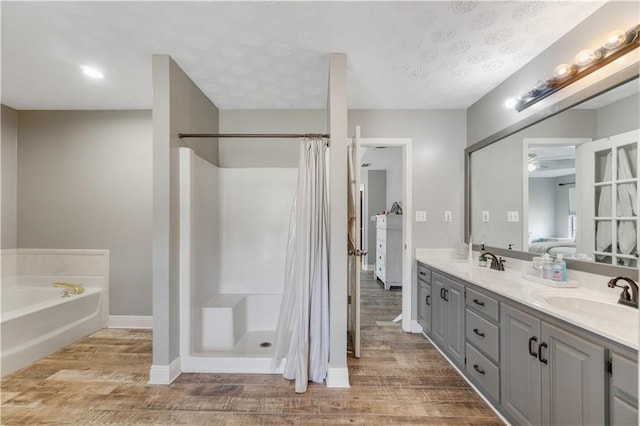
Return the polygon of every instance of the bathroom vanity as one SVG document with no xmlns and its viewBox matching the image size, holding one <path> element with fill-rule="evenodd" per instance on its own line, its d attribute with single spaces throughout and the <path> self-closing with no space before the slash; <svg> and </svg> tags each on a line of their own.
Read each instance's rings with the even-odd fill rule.
<svg viewBox="0 0 640 426">
<path fill-rule="evenodd" d="M 512 424 L 606 424 L 617 425 L 638 424 L 638 310 L 616 304 L 619 291 L 607 291 L 605 277 L 591 275 L 580 288 L 553 288 L 524 279 L 518 267 L 498 272 L 446 256 L 417 253 L 418 308 L 417 319 L 424 333 L 506 419 Z M 599 291 L 598 277 L 602 280 L 603 291 Z"/>
</svg>

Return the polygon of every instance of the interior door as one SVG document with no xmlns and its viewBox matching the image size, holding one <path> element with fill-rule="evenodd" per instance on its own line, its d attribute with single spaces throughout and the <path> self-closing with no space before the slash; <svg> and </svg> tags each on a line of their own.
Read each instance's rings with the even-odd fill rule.
<svg viewBox="0 0 640 426">
<path fill-rule="evenodd" d="M 636 243 L 640 238 L 639 218 L 637 213 L 639 192 L 637 167 L 640 161 L 638 146 L 640 131 L 636 130 L 595 141 L 580 146 L 577 150 L 577 170 L 579 178 L 578 204 L 581 209 L 579 218 L 583 222 L 578 228 L 577 245 L 578 253 L 585 253 L 597 262 L 622 266 L 637 267 L 638 248 Z"/>
<path fill-rule="evenodd" d="M 362 251 L 361 247 L 360 230 L 361 207 L 359 199 L 360 195 L 360 176 L 359 157 L 360 135 L 360 128 L 358 125 L 355 130 L 355 136 L 348 150 L 348 264 L 349 271 L 348 278 L 349 319 L 348 324 L 353 347 L 353 352 L 355 357 L 360 357 L 360 282 L 361 260 L 362 256 L 367 253 Z"/>
</svg>

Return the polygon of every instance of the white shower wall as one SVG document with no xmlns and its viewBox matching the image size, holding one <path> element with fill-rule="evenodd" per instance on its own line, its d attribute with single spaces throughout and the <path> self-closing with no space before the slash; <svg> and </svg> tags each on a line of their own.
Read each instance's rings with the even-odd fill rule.
<svg viewBox="0 0 640 426">
<path fill-rule="evenodd" d="M 180 190 L 181 206 L 180 253 L 181 305 L 182 315 L 188 315 L 188 321 L 181 320 L 181 333 L 191 337 L 182 341 L 184 346 L 183 351 L 189 353 L 198 348 L 201 330 L 201 309 L 204 303 L 219 293 L 218 274 L 220 258 L 219 239 L 220 220 L 218 206 L 220 169 L 197 155 L 190 148 L 180 148 Z"/>
<path fill-rule="evenodd" d="M 284 283 L 284 272 L 290 213 L 296 188 L 297 176 L 297 168 L 236 168 L 234 169 L 220 169 L 219 200 L 220 228 L 220 265 L 218 279 L 220 293 L 271 294 L 282 294 Z"/>
</svg>

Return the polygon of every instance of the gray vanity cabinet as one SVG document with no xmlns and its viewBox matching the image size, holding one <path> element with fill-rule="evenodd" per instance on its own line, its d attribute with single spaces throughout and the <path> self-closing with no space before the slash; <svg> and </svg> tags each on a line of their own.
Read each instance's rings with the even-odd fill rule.
<svg viewBox="0 0 640 426">
<path fill-rule="evenodd" d="M 436 343 L 445 351 L 452 361 L 460 366 L 464 366 L 465 350 L 465 307 L 464 286 L 438 273 L 432 272 L 432 313 L 431 336 Z"/>
<path fill-rule="evenodd" d="M 501 319 L 501 362 L 502 384 L 501 407 L 519 424 L 546 424 L 550 425 L 567 424 L 605 424 L 605 378 L 604 361 L 605 349 L 574 334 L 549 324 L 516 308 L 503 304 Z"/>
<path fill-rule="evenodd" d="M 610 425 L 637 425 L 639 420 L 638 415 L 638 365 L 635 358 L 612 352 L 610 356 Z"/>
<path fill-rule="evenodd" d="M 418 270 L 418 322 L 422 326 L 424 334 L 431 335 L 432 310 L 432 306 L 431 275 L 431 271 L 419 265 Z"/>
</svg>

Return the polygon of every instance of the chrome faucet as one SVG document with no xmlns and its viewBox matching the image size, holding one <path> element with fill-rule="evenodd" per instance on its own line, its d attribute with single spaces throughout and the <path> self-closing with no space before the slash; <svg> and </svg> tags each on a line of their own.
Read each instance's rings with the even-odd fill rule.
<svg viewBox="0 0 640 426">
<path fill-rule="evenodd" d="M 611 279 L 607 284 L 608 287 L 612 288 L 616 287 L 624 289 L 623 290 L 619 298 L 618 303 L 636 308 L 638 308 L 638 286 L 632 279 L 625 277 L 619 276 Z M 619 285 L 616 283 L 620 280 L 624 280 L 630 285 Z M 631 295 L 629 292 L 629 288 L 631 288 Z"/>
<path fill-rule="evenodd" d="M 505 271 L 504 265 L 505 261 L 505 259 L 496 257 L 495 255 L 489 252 L 485 252 L 485 256 L 490 257 L 491 257 L 491 260 L 490 269 L 492 269 L 500 271 Z"/>
</svg>

